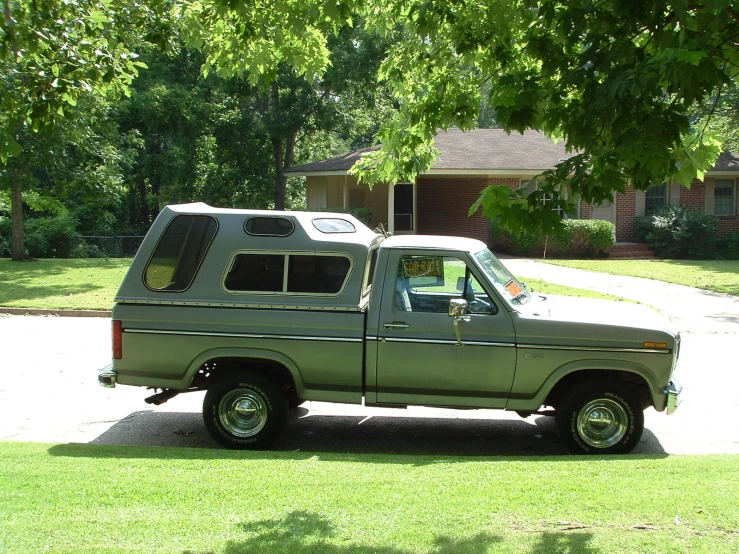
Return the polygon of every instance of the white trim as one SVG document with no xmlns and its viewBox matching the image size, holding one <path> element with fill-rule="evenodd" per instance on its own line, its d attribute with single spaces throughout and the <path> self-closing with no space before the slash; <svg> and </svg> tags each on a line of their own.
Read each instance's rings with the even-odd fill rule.
<svg viewBox="0 0 739 554">
<path fill-rule="evenodd" d="M 363 338 L 333 337 L 305 336 L 258 334 L 234 333 L 216 332 L 184 331 L 147 329 L 137 329 L 128 328 L 123 331 L 127 333 L 142 334 L 179 335 L 190 336 L 202 336 L 232 338 L 265 339 L 281 339 L 311 341 L 332 342 L 346 342 L 359 343 L 363 342 Z"/>
<path fill-rule="evenodd" d="M 704 212 L 707 214 L 714 215 L 714 197 L 715 179 L 706 179 L 704 182 L 705 189 L 704 206 Z"/>
<path fill-rule="evenodd" d="M 413 223 L 412 221 L 413 228 L 412 233 L 417 235 L 417 215 L 418 211 L 417 206 L 417 180 L 412 183 L 413 187 Z"/>
<path fill-rule="evenodd" d="M 420 173 L 418 177 L 431 176 L 486 176 L 507 177 L 513 179 L 523 177 L 535 177 L 539 175 L 543 172 L 554 168 L 530 169 L 518 169 L 514 168 L 492 169 L 448 169 L 441 168 L 437 169 L 433 169 Z M 285 171 L 284 174 L 288 176 L 303 176 L 307 177 L 322 176 L 346 176 L 350 175 L 349 170 L 327 170 L 323 171 Z M 733 172 L 734 176 L 738 172 Z"/>
<path fill-rule="evenodd" d="M 394 235 L 394 184 L 388 182 L 388 232 Z"/>
</svg>

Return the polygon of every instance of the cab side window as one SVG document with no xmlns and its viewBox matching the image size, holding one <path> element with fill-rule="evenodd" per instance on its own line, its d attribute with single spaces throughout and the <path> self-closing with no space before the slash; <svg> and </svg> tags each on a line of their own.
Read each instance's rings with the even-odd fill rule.
<svg viewBox="0 0 739 554">
<path fill-rule="evenodd" d="M 397 269 L 394 303 L 395 311 L 448 314 L 449 302 L 452 298 L 464 298 L 469 302 L 468 312 L 476 314 L 497 314 L 497 308 L 462 259 L 454 257 L 430 256 L 402 256 Z"/>
</svg>

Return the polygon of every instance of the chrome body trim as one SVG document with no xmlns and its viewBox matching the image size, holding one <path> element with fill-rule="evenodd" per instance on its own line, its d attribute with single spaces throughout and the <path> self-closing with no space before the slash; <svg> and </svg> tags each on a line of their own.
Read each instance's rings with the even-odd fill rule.
<svg viewBox="0 0 739 554">
<path fill-rule="evenodd" d="M 387 342 L 408 343 L 431 344 L 456 345 L 458 344 L 456 340 L 440 340 L 424 339 L 402 338 L 379 337 L 375 337 L 375 339 L 384 340 Z M 514 343 L 483 342 L 471 341 L 463 341 L 463 345 L 478 346 L 505 347 L 516 347 Z"/>
<path fill-rule="evenodd" d="M 116 297 L 115 302 L 121 304 L 156 305 L 191 307 L 211 307 L 261 309 L 290 310 L 315 311 L 321 311 L 362 312 L 366 310 L 366 306 L 310 306 L 288 305 L 256 303 L 220 302 L 182 301 L 154 300 L 144 299 L 131 299 Z"/>
<path fill-rule="evenodd" d="M 99 385 L 105 388 L 116 388 L 116 372 L 113 368 L 112 364 L 110 364 L 98 370 L 98 381 Z"/>
<path fill-rule="evenodd" d="M 681 402 L 682 387 L 674 378 L 665 388 L 663 392 L 667 396 L 666 413 L 669 415 L 673 414 L 677 409 Z"/>
<path fill-rule="evenodd" d="M 595 352 L 618 352 L 641 353 L 648 353 L 669 354 L 672 352 L 668 349 L 629 348 L 613 347 L 595 347 L 573 346 L 547 345 L 541 345 L 519 344 L 518 348 L 550 350 L 582 351 Z"/>
<path fill-rule="evenodd" d="M 191 336 L 201 336 L 231 338 L 266 339 L 315 341 L 330 342 L 340 342 L 361 343 L 363 338 L 331 337 L 299 336 L 285 335 L 258 334 L 209 332 L 146 329 L 134 329 L 128 328 L 123 332 L 127 333 L 148 334 Z"/>
</svg>

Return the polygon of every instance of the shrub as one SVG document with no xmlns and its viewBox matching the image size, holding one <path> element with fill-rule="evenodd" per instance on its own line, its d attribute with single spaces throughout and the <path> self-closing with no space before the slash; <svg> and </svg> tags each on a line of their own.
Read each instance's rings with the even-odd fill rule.
<svg viewBox="0 0 739 554">
<path fill-rule="evenodd" d="M 310 208 L 310 211 L 317 212 L 348 213 L 362 222 L 369 226 L 371 222 L 372 214 L 371 209 L 367 207 L 349 208 L 334 207 L 332 208 Z"/>
<path fill-rule="evenodd" d="M 540 233 L 510 233 L 502 230 L 495 220 L 491 227 L 491 244 L 495 250 L 503 253 L 517 255 L 534 256 L 538 257 L 544 255 L 546 246 L 546 256 L 559 257 L 569 257 L 586 258 L 601 257 L 611 250 L 615 243 L 615 226 L 610 222 L 598 220 L 586 220 L 571 219 L 563 221 L 563 227 L 562 231 L 546 240 Z"/>
<path fill-rule="evenodd" d="M 103 250 L 98 246 L 89 244 L 83 242 L 79 242 L 71 249 L 70 257 L 75 258 L 108 258 L 109 256 L 107 252 Z"/>
<path fill-rule="evenodd" d="M 635 218 L 636 231 L 640 238 L 654 251 L 657 256 L 667 258 L 680 258 L 703 259 L 715 257 L 715 250 L 719 225 L 718 219 L 714 216 L 680 205 L 664 207 L 651 215 Z"/>
<path fill-rule="evenodd" d="M 51 218 L 45 218 L 29 219 L 24 222 L 24 245 L 29 256 L 39 258 L 67 258 L 71 256 L 74 243 L 75 225 L 75 220 L 68 215 L 62 215 Z"/>
<path fill-rule="evenodd" d="M 11 223 L 10 219 L 0 216 L 0 257 L 10 257 L 11 253 Z"/>
<path fill-rule="evenodd" d="M 727 235 L 722 235 L 718 237 L 717 242 L 716 249 L 718 257 L 725 259 L 735 260 L 739 259 L 739 232 L 735 232 Z"/>
</svg>

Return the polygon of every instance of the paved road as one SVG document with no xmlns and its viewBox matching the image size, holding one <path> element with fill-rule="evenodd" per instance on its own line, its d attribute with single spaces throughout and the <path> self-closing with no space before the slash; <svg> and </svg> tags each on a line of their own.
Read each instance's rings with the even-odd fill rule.
<svg viewBox="0 0 739 554">
<path fill-rule="evenodd" d="M 159 407 L 151 407 L 142 401 L 150 392 L 134 387 L 100 388 L 96 381 L 97 368 L 108 364 L 110 357 L 110 320 L 97 318 L 0 316 L 0 347 L 3 375 L 0 385 L 0 440 L 131 445 L 217 447 L 206 433 L 201 417 L 202 392 L 182 395 Z M 524 420 L 513 414 L 497 411 L 459 411 L 427 408 L 383 409 L 309 402 L 297 410 L 275 449 L 291 451 L 406 453 L 440 455 L 543 455 L 565 453 L 556 436 L 552 419 L 534 415 Z M 739 453 L 739 374 L 736 370 L 739 346 L 735 336 L 713 333 L 685 334 L 678 376 L 686 390 L 684 403 L 675 415 L 668 416 L 647 410 L 645 435 L 635 452 L 645 454 L 708 453 Z"/>
</svg>

